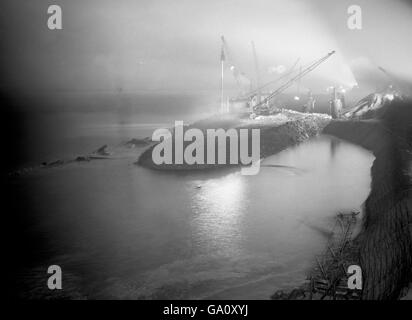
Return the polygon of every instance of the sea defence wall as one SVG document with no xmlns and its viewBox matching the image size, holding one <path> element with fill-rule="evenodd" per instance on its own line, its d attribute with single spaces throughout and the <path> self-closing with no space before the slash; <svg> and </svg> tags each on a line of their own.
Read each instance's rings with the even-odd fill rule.
<svg viewBox="0 0 412 320">
<path fill-rule="evenodd" d="M 380 120 L 354 121 L 333 121 L 324 129 L 324 133 L 330 134 L 357 144 L 373 152 L 376 158 L 371 169 L 371 191 L 365 203 L 365 212 L 362 232 L 358 236 L 357 240 L 359 244 L 359 259 L 363 274 L 363 282 L 362 299 L 370 300 L 397 299 L 403 289 L 412 280 L 412 192 L 411 188 L 412 172 L 412 106 L 410 102 L 402 101 L 395 101 L 391 107 Z"/>
<path fill-rule="evenodd" d="M 198 128 L 206 135 L 206 129 L 216 129 L 221 128 L 225 130 L 232 128 L 238 131 L 241 129 L 260 129 L 260 157 L 261 159 L 277 153 L 289 147 L 297 144 L 320 133 L 330 121 L 330 116 L 319 114 L 305 114 L 297 112 L 286 111 L 277 116 L 271 117 L 264 117 L 260 120 L 239 119 L 227 117 L 211 118 L 196 122 L 184 128 L 186 130 L 192 128 Z M 226 150 L 226 164 L 194 164 L 190 165 L 186 164 L 155 164 L 152 159 L 152 152 L 155 144 L 144 151 L 138 159 L 137 164 L 151 169 L 160 170 L 197 170 L 226 168 L 239 165 L 229 165 L 230 161 L 229 146 Z M 205 146 L 204 153 L 206 157 L 208 151 Z M 252 143 L 250 137 L 248 144 L 250 147 Z M 184 142 L 186 146 L 190 142 Z M 229 140 L 225 141 L 228 145 Z"/>
</svg>

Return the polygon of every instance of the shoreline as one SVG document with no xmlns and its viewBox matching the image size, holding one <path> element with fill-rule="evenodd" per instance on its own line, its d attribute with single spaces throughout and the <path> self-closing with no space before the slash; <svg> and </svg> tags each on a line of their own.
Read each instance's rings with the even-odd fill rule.
<svg viewBox="0 0 412 320">
<path fill-rule="evenodd" d="M 208 128 L 212 124 L 225 128 L 246 128 L 249 124 L 251 128 L 260 128 L 262 133 L 261 146 L 261 158 L 267 157 L 306 140 L 321 133 L 334 136 L 360 146 L 372 152 L 376 158 L 371 169 L 371 191 L 365 202 L 365 214 L 361 231 L 350 243 L 348 247 L 357 264 L 362 268 L 364 283 L 361 299 L 368 300 L 395 299 L 401 298 L 412 279 L 412 208 L 411 204 L 412 158 L 411 133 L 412 113 L 407 109 L 411 106 L 405 102 L 401 102 L 386 113 L 381 120 L 332 120 L 327 116 L 315 114 L 304 114 L 297 112 L 289 112 L 288 117 L 277 121 L 258 121 L 252 127 L 251 122 L 235 119 L 208 119 L 198 121 L 188 127 Z M 149 161 L 153 144 L 144 150 L 136 163 L 147 168 L 172 172 L 176 170 L 187 171 L 194 170 L 228 168 L 224 165 L 194 166 L 177 166 L 173 165 L 157 166 Z M 294 290 L 286 297 L 280 299 L 301 299 L 301 292 L 299 288 Z M 51 163 L 48 167 L 58 166 L 62 163 Z M 89 160 L 87 159 L 77 159 L 70 162 Z"/>
<path fill-rule="evenodd" d="M 412 115 L 409 102 L 397 102 L 381 120 L 349 121 L 333 121 L 325 128 L 324 133 L 330 134 L 359 145 L 373 152 L 376 158 L 371 169 L 372 180 L 370 193 L 365 202 L 365 213 L 362 230 L 355 240 L 359 243 L 359 257 L 364 279 L 362 299 L 368 300 L 399 299 L 403 290 L 412 279 L 412 194 L 411 187 L 412 173 L 411 169 L 412 159 L 412 146 L 408 138 L 411 132 Z"/>
<path fill-rule="evenodd" d="M 324 128 L 323 133 L 331 135 L 358 145 L 372 152 L 375 157 L 371 170 L 371 190 L 364 204 L 364 215 L 360 232 L 355 238 L 351 239 L 343 254 L 348 256 L 359 262 L 362 271 L 363 285 L 360 295 L 357 299 L 368 300 L 379 300 L 410 299 L 411 295 L 412 271 L 412 136 L 412 118 L 411 101 L 398 100 L 392 102 L 391 105 L 380 119 L 368 120 L 333 120 Z M 287 292 L 277 292 L 270 298 L 286 300 L 293 299 L 314 299 L 318 298 L 312 296 L 313 290 L 306 284 Z M 347 275 L 341 274 L 342 279 Z"/>
<path fill-rule="evenodd" d="M 304 141 L 321 133 L 331 119 L 329 116 L 322 114 L 308 114 L 287 110 L 275 116 L 263 117 L 257 120 L 243 119 L 236 117 L 225 116 L 221 117 L 216 116 L 208 119 L 197 121 L 190 125 L 185 127 L 185 130 L 192 128 L 197 128 L 205 132 L 206 129 L 222 129 L 227 130 L 232 128 L 236 130 L 243 129 L 260 129 L 260 160 L 277 153 L 291 146 L 296 145 Z M 192 165 L 186 164 L 155 164 L 152 159 L 152 151 L 156 144 L 148 148 L 141 154 L 136 162 L 137 165 L 154 170 L 173 171 L 215 170 L 220 168 L 237 167 L 241 166 L 241 164 L 229 164 L 229 150 L 226 150 L 226 164 L 196 164 Z M 207 150 L 204 151 L 206 156 Z"/>
</svg>

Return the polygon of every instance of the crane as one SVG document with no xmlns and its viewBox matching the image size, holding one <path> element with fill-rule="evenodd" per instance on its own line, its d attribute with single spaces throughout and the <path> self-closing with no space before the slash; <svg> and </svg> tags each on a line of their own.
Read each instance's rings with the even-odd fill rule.
<svg viewBox="0 0 412 320">
<path fill-rule="evenodd" d="M 293 85 L 293 83 L 299 80 L 312 71 L 329 58 L 335 53 L 335 51 L 331 51 L 325 56 L 309 65 L 308 67 L 300 71 L 297 75 L 293 77 L 274 91 L 254 107 L 255 112 L 260 110 L 258 109 L 265 105 L 271 100 L 278 95 L 284 91 L 288 88 Z"/>
<path fill-rule="evenodd" d="M 259 103 L 261 102 L 261 98 L 260 79 L 260 74 L 258 61 L 256 51 L 255 45 L 253 41 L 251 43 L 253 52 L 255 69 L 256 77 L 256 87 L 257 99 L 257 103 Z"/>
<path fill-rule="evenodd" d="M 300 59 L 301 58 L 298 58 L 289 70 L 278 78 L 274 80 L 270 81 L 251 91 L 243 98 L 250 98 L 259 92 L 262 92 L 262 88 L 263 89 L 280 81 L 286 78 L 287 78 L 294 73 L 295 70 L 294 70 L 298 63 Z"/>
<path fill-rule="evenodd" d="M 238 63 L 235 62 L 231 53 L 228 46 L 226 39 L 222 35 L 221 38 L 221 79 L 223 84 L 223 79 L 225 67 L 224 66 L 224 62 L 229 62 L 229 68 L 242 94 L 245 90 L 245 86 L 247 86 L 246 90 L 250 90 L 250 85 L 251 81 L 242 70 L 238 67 Z"/>
<path fill-rule="evenodd" d="M 225 54 L 225 40 L 223 36 L 221 36 L 222 45 L 221 46 L 221 57 L 220 55 L 221 63 L 221 112 L 225 111 L 224 110 L 224 64 L 226 59 Z"/>
</svg>

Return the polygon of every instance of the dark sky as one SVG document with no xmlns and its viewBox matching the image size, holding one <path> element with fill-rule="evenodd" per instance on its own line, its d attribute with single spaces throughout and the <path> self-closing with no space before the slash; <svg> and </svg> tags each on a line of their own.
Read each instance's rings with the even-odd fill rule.
<svg viewBox="0 0 412 320">
<path fill-rule="evenodd" d="M 228 42 L 233 60 L 248 77 L 254 79 L 253 58 L 250 44 L 253 39 L 256 45 L 262 80 L 269 81 L 278 77 L 272 72 L 279 66 L 290 67 L 299 56 L 303 65 L 321 57 L 333 49 L 338 53 L 302 82 L 302 86 L 321 91 L 326 83 L 348 85 L 382 76 L 375 67 L 380 65 L 398 76 L 412 78 L 412 65 L 410 61 L 412 54 L 412 7 L 407 1 L 395 0 L 359 0 L 353 1 L 307 0 L 179 0 L 175 1 L 161 0 L 42 0 L 30 1 L 18 0 L 4 1 L 0 2 L 2 48 L 0 55 L 2 70 L 1 88 L 6 89 L 61 91 L 123 90 L 129 91 L 182 92 L 194 91 L 205 92 L 218 90 L 220 73 L 219 57 L 220 45 L 220 35 L 224 34 Z M 63 30 L 52 31 L 47 28 L 47 7 L 51 4 L 60 4 L 63 10 Z M 348 6 L 354 3 L 360 5 L 363 11 L 363 30 L 351 31 L 346 27 Z M 227 86 L 234 86 L 235 82 L 228 75 Z"/>
</svg>

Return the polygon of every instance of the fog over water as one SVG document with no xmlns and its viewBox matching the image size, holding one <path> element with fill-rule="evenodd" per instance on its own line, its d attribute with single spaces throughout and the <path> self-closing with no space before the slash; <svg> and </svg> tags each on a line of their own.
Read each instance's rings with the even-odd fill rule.
<svg viewBox="0 0 412 320">
<path fill-rule="evenodd" d="M 65 267 L 65 294 L 74 297 L 103 298 L 195 298 L 254 298 L 267 299 L 277 289 L 283 289 L 302 284 L 315 256 L 324 250 L 327 239 L 318 229 L 330 230 L 335 223 L 333 218 L 338 211 L 360 209 L 369 192 L 370 178 L 369 171 L 374 157 L 362 148 L 327 136 L 321 136 L 266 159 L 258 176 L 242 176 L 238 170 L 184 174 L 157 172 L 133 165 L 135 152 L 124 151 L 118 160 L 76 163 L 58 168 L 38 171 L 14 186 L 25 198 L 25 202 L 30 209 L 26 214 L 30 227 L 26 233 L 41 234 L 47 245 L 32 249 L 36 254 L 35 259 L 23 265 L 23 279 L 30 279 L 31 289 L 24 292 L 29 295 L 38 290 L 37 294 L 48 295 L 41 290 L 44 278 L 41 266 L 53 263 Z M 280 164 L 284 167 L 269 167 Z"/>
<path fill-rule="evenodd" d="M 155 129 L 171 127 L 178 119 L 188 124 L 216 113 L 220 109 L 221 35 L 227 40 L 223 99 L 236 97 L 241 91 L 230 70 L 233 63 L 255 87 L 258 73 L 262 84 L 277 79 L 299 59 L 296 71 L 336 49 L 336 54 L 284 93 L 292 100 L 295 94 L 306 95 L 310 89 L 316 98 L 316 112 L 324 112 L 329 109 L 330 85 L 347 89 L 345 100 L 349 106 L 364 96 L 395 82 L 412 81 L 412 43 L 409 39 L 412 28 L 412 6 L 408 0 L 357 0 L 363 15 L 363 30 L 354 31 L 347 28 L 347 9 L 354 1 L 307 0 L 138 0 L 53 0 L 63 9 L 63 30 L 52 31 L 47 28 L 47 11 L 50 1 L 5 0 L 0 3 L 0 34 L 5 44 L 0 53 L 0 102 L 4 115 L 8 154 L 7 172 L 24 167 L 36 168 L 18 177 L 10 184 L 15 218 L 22 240 L 16 263 L 24 289 L 18 294 L 41 297 L 51 294 L 44 287 L 45 269 L 53 263 L 64 268 L 66 294 L 73 298 L 195 298 L 269 298 L 274 291 L 301 285 L 316 255 L 324 250 L 327 239 L 318 229 L 331 230 L 336 212 L 360 209 L 370 190 L 370 168 L 374 159 L 370 152 L 347 142 L 321 135 L 265 159 L 257 176 L 242 176 L 238 170 L 182 173 L 158 172 L 135 165 L 142 148 L 128 149 L 121 144 L 129 139 L 150 137 Z M 115 151 L 113 159 L 67 163 L 53 167 L 38 165 L 60 159 L 67 160 L 89 154 L 105 144 Z M 259 67 L 255 71 L 251 41 L 255 44 Z M 387 69 L 386 76 L 378 67 Z M 360 87 L 350 90 L 356 82 Z"/>
<path fill-rule="evenodd" d="M 146 126 L 173 122 L 177 120 L 198 119 L 219 109 L 220 99 L 220 36 L 225 35 L 228 45 L 224 99 L 239 95 L 239 89 L 229 69 L 229 62 L 235 64 L 255 86 L 255 74 L 251 44 L 254 40 L 260 67 L 259 71 L 262 83 L 276 79 L 281 75 L 270 71 L 279 66 L 289 69 L 299 57 L 302 67 L 333 50 L 337 52 L 330 59 L 287 91 L 289 95 L 306 94 L 309 89 L 315 94 L 327 96 L 326 88 L 332 85 L 347 86 L 357 82 L 360 88 L 347 92 L 346 101 L 351 103 L 394 81 L 377 69 L 378 65 L 384 67 L 392 77 L 405 81 L 412 73 L 410 59 L 412 52 L 412 43 L 407 40 L 412 29 L 412 6 L 406 1 L 361 0 L 356 3 L 362 8 L 363 30 L 354 31 L 347 28 L 347 9 L 351 1 L 330 2 L 325 0 L 305 1 L 258 0 L 254 1 L 213 0 L 209 1 L 142 1 L 120 0 L 55 1 L 63 9 L 63 30 L 51 31 L 46 26 L 48 1 L 5 0 L 1 4 L 0 32 L 5 45 L 0 54 L 1 77 L 0 82 L 0 94 L 10 100 L 1 102 L 10 126 L 9 133 L 17 139 L 15 145 L 21 145 L 19 164 L 88 152 L 95 147 L 90 140 L 82 138 L 82 128 L 135 124 Z M 98 140 L 98 144 L 116 142 L 131 135 L 119 130 L 108 141 Z M 72 142 L 64 146 L 58 137 L 72 135 Z M 131 137 L 140 137 L 141 132 L 134 131 Z"/>
</svg>

